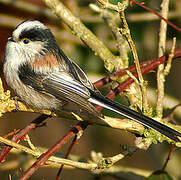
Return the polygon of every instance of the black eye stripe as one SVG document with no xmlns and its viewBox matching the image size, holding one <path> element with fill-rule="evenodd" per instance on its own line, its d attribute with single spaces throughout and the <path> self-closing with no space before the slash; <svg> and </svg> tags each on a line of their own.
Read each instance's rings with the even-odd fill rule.
<svg viewBox="0 0 181 180">
<path fill-rule="evenodd" d="M 44 29 L 36 27 L 31 28 L 33 29 L 25 29 L 20 33 L 19 37 L 19 41 L 23 41 L 24 39 L 28 39 L 33 42 L 40 41 L 42 42 L 42 49 L 45 49 L 46 51 L 46 52 L 41 52 L 41 54 L 42 54 L 46 53 L 47 51 L 51 52 L 57 52 L 58 54 L 59 50 L 59 47 L 58 47 L 55 39 L 53 35 L 49 29 Z"/>
<path fill-rule="evenodd" d="M 19 37 L 20 41 L 21 40 L 25 38 L 27 38 L 31 40 L 32 41 L 39 41 L 48 40 L 51 36 L 52 38 L 52 36 L 49 30 L 47 29 L 27 29 L 29 30 L 24 29 L 26 30 L 22 31 Z"/>
</svg>

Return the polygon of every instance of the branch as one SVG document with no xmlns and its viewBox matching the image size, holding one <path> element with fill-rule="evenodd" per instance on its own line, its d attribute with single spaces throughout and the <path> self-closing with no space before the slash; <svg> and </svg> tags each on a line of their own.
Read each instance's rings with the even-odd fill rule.
<svg viewBox="0 0 181 180">
<path fill-rule="evenodd" d="M 90 8 L 94 11 L 100 14 L 100 15 L 106 22 L 112 31 L 113 35 L 116 40 L 116 44 L 119 54 L 119 55 L 122 60 L 122 67 L 120 68 L 124 68 L 128 67 L 128 62 L 129 64 L 128 57 L 128 52 L 130 51 L 129 48 L 128 43 L 122 34 L 120 34 L 119 29 L 119 24 L 117 22 L 115 17 L 119 16 L 118 12 L 111 12 L 106 9 L 101 8 L 97 6 L 94 4 L 90 4 Z M 119 63 L 116 67 L 116 69 L 119 69 L 120 67 Z M 119 20 L 120 22 L 120 17 Z"/>
<path fill-rule="evenodd" d="M 122 153 L 112 157 L 103 158 L 102 154 L 100 157 L 99 153 L 91 152 L 91 160 L 87 159 L 83 160 L 86 162 L 81 162 L 73 160 L 66 159 L 55 156 L 51 156 L 46 162 L 46 165 L 42 167 L 50 167 L 59 168 L 61 163 L 62 164 L 66 165 L 66 168 L 71 168 L 69 167 L 90 170 L 95 174 L 108 174 L 116 176 L 122 176 L 126 172 L 134 173 L 133 177 L 136 175 L 141 175 L 146 177 L 150 175 L 152 171 L 147 171 L 139 169 L 128 167 L 117 166 L 113 165 L 113 164 L 118 162 L 114 160 L 119 158 L 116 157 L 120 156 L 125 157 L 131 154 L 132 153 L 137 149 L 133 147 L 127 147 Z M 31 149 L 27 147 L 21 145 L 17 143 L 15 143 L 0 136 L 0 142 L 10 146 L 14 147 L 11 151 L 11 152 L 16 153 L 21 153 L 22 151 L 26 153 L 31 155 L 36 158 L 40 157 L 46 150 L 40 151 L 40 148 Z M 7 163 L 2 165 L 1 166 L 1 170 L 8 169 L 6 168 L 11 169 L 12 165 L 17 165 L 17 160 L 16 163 L 15 163 L 11 161 Z M 113 161 L 112 167 L 107 168 L 109 167 L 105 166 L 109 164 L 104 162 L 110 162 L 109 159 Z M 82 161 L 82 158 L 76 156 L 75 159 L 78 160 Z M 10 167 L 7 167 L 9 163 Z"/>
<path fill-rule="evenodd" d="M 124 11 L 120 11 L 120 16 L 123 24 L 123 28 L 125 29 L 120 29 L 121 31 L 125 36 L 129 44 L 134 60 L 135 66 L 136 64 L 136 69 L 138 74 L 138 78 L 139 80 L 140 86 L 142 93 L 142 105 L 141 109 L 143 109 L 143 113 L 147 108 L 147 103 L 146 88 L 144 82 L 143 76 L 142 75 L 140 66 L 138 57 L 135 45 L 132 39 L 130 32 L 125 16 Z"/>
<path fill-rule="evenodd" d="M 141 3 L 131 0 L 130 1 L 130 3 L 133 4 L 134 3 L 147 10 L 148 11 L 152 12 L 154 14 L 160 18 L 158 19 L 161 19 L 171 26 L 173 28 L 180 32 L 181 32 L 181 28 L 177 27 L 176 25 L 171 22 L 167 20 L 168 19 L 158 13 L 149 8 L 145 6 Z"/>
<path fill-rule="evenodd" d="M 97 165 L 95 164 L 83 163 L 70 160 L 54 156 L 51 156 L 48 161 L 46 161 L 47 164 L 58 163 L 59 165 L 62 164 L 71 166 L 83 169 L 92 169 L 96 168 Z M 28 154 L 30 154 L 37 158 L 41 156 L 44 152 L 42 152 L 39 150 L 33 150 L 20 144 L 13 142 L 0 136 L 0 142 L 10 146 L 27 153 Z"/>
<path fill-rule="evenodd" d="M 9 90 L 5 92 L 3 87 L 1 79 L 0 80 L 0 117 L 5 113 L 9 112 L 16 111 L 16 103 L 18 103 L 18 111 L 29 112 L 34 112 L 42 114 L 50 115 L 55 116 L 69 120 L 75 120 L 82 121 L 82 120 L 76 117 L 75 114 L 73 114 L 62 111 L 57 114 L 53 113 L 52 112 L 48 110 L 44 110 L 33 108 L 27 105 L 20 101 L 14 100 L 11 98 Z M 98 118 L 94 119 L 90 117 L 85 117 L 84 120 L 97 125 L 105 126 L 109 127 L 123 130 L 127 130 L 127 131 L 139 134 L 142 134 L 144 130 L 144 127 L 141 125 L 133 121 L 126 119 L 113 118 L 105 116 L 103 120 L 103 118 L 101 119 Z"/>
<path fill-rule="evenodd" d="M 157 91 L 158 89 L 156 112 L 159 119 L 161 119 L 163 114 L 163 108 L 164 90 L 164 84 L 165 80 L 164 71 L 164 64 L 162 64 L 158 66 L 157 77 Z M 163 20 L 161 20 L 160 28 L 159 39 L 158 56 L 161 57 L 165 52 L 166 41 L 167 23 Z M 161 13 L 164 18 L 167 18 L 168 13 L 169 1 L 170 0 L 163 0 L 161 5 L 162 9 L 162 11 Z"/>
<path fill-rule="evenodd" d="M 109 50 L 90 30 L 86 28 L 84 24 L 70 12 L 70 10 L 63 5 L 64 4 L 57 0 L 43 0 L 43 1 L 46 5 L 48 7 L 59 17 L 67 24 L 76 36 L 83 40 L 95 53 L 96 54 L 104 61 L 105 67 L 106 67 L 108 71 L 112 71 L 115 66 L 117 66 L 118 62 L 120 64 L 121 59 L 118 57 L 113 55 Z"/>
</svg>

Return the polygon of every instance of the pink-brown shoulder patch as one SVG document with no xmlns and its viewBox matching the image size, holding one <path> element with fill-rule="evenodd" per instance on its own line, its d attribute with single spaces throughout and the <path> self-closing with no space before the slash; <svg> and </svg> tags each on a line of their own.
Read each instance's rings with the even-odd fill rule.
<svg viewBox="0 0 181 180">
<path fill-rule="evenodd" d="M 34 61 L 30 63 L 31 65 L 34 69 L 45 68 L 55 68 L 59 66 L 58 60 L 57 59 L 55 55 L 51 53 L 52 54 L 49 54 L 40 58 L 39 59 Z"/>
</svg>

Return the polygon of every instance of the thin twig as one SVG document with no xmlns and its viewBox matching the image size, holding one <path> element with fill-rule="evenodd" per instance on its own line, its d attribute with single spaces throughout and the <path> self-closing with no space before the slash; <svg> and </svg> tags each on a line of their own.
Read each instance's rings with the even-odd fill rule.
<svg viewBox="0 0 181 180">
<path fill-rule="evenodd" d="M 158 66 L 157 77 L 157 91 L 158 89 L 157 96 L 157 104 L 156 109 L 157 117 L 161 119 L 163 114 L 163 108 L 164 90 L 164 84 L 165 80 L 164 71 L 164 64 L 162 64 Z M 159 38 L 158 57 L 160 57 L 164 55 L 165 51 L 166 41 L 167 23 L 165 21 L 161 20 L 160 29 Z M 164 18 L 167 18 L 169 5 L 169 0 L 162 0 L 162 4 L 161 5 L 162 9 L 161 13 Z"/>
<path fill-rule="evenodd" d="M 101 8 L 109 9 L 113 10 L 118 11 L 118 6 L 111 3 L 108 2 L 110 1 L 104 0 L 97 0 L 97 2 L 103 7 Z"/>
<path fill-rule="evenodd" d="M 176 25 L 171 22 L 167 20 L 167 17 L 165 17 L 162 15 L 161 15 L 158 13 L 149 8 L 138 2 L 130 0 L 131 3 L 134 3 L 147 10 L 148 11 L 152 12 L 154 14 L 164 21 L 168 24 L 173 28 L 180 32 L 181 32 L 181 28 L 177 27 Z"/>
<path fill-rule="evenodd" d="M 154 14 L 147 12 L 140 12 L 138 13 L 131 13 L 127 15 L 127 20 L 130 22 L 148 22 L 157 21 L 161 19 L 159 17 L 154 15 Z M 104 21 L 101 18 L 95 15 L 90 15 L 92 14 L 85 15 L 85 14 L 83 15 L 79 15 L 81 16 L 80 18 L 83 22 L 88 23 L 101 23 Z M 179 11 L 170 11 L 168 15 L 168 19 L 179 19 L 181 16 L 181 12 Z M 120 21 L 120 17 L 116 15 L 116 12 L 115 15 L 115 21 L 118 22 Z M 79 13 L 81 14 L 85 13 L 83 12 L 84 13 Z M 94 6 L 96 6 L 95 3 Z"/>
<path fill-rule="evenodd" d="M 15 142 L 11 141 L 0 136 L 0 142 L 5 144 L 11 147 L 12 149 L 14 147 L 23 151 L 29 154 L 36 155 L 37 155 L 34 150 L 31 150 L 31 149 L 24 146 Z"/>
<path fill-rule="evenodd" d="M 118 63 L 115 69 L 124 68 L 128 67 L 128 55 L 129 47 L 127 42 L 120 32 L 119 31 L 119 27 L 115 17 L 118 16 L 118 12 L 116 15 L 115 12 L 111 12 L 106 9 L 100 8 L 97 6 L 93 4 L 90 4 L 91 9 L 92 9 L 97 12 L 101 14 L 100 15 L 107 23 L 112 31 L 113 34 L 115 39 L 116 39 L 116 43 L 120 58 L 123 60 L 121 62 L 120 60 L 121 67 Z"/>
<path fill-rule="evenodd" d="M 172 153 L 175 149 L 175 145 L 173 144 L 172 144 L 169 152 L 164 164 L 162 168 L 162 171 L 165 171 L 165 169 L 171 157 Z"/>
<path fill-rule="evenodd" d="M 45 153 L 39 157 L 39 159 L 22 175 L 24 176 L 21 176 L 20 180 L 25 180 L 29 178 L 41 165 L 44 165 L 47 160 L 56 152 L 66 143 L 67 143 L 69 139 L 76 135 L 80 131 L 84 130 L 89 124 L 85 122 L 80 122 L 75 126 L 63 137 L 53 146 Z"/>
<path fill-rule="evenodd" d="M 65 159 L 67 159 L 70 154 L 71 151 L 73 147 L 77 142 L 77 135 L 75 135 L 73 140 L 72 141 L 72 142 L 65 156 Z M 62 164 L 57 174 L 56 179 L 57 180 L 61 179 L 60 178 L 60 175 L 63 169 L 64 165 L 65 164 Z"/>
<path fill-rule="evenodd" d="M 140 133 L 140 135 L 143 131 L 144 130 L 143 126 L 140 125 L 132 121 L 128 120 L 121 120 L 121 121 L 118 119 L 105 117 L 104 121 L 101 122 L 103 122 L 105 121 L 107 125 L 108 127 L 108 125 L 114 128 L 123 129 L 131 132 Z M 159 64 L 164 62 L 166 58 L 165 56 L 162 57 L 156 60 L 149 61 L 149 63 L 145 63 L 145 64 L 149 64 L 149 69 L 147 69 L 145 68 L 144 72 L 142 72 L 143 74 L 154 68 Z M 133 81 L 130 77 L 130 80 L 125 83 L 125 85 L 118 88 L 120 93 L 124 88 L 122 87 L 129 87 L 130 84 L 135 81 Z M 174 58 L 178 58 L 179 57 L 181 53 L 181 49 L 179 50 L 178 48 L 174 54 Z M 114 98 L 116 94 L 112 94 L 114 95 L 109 95 L 108 94 L 109 98 Z M 135 69 L 135 67 L 130 67 L 130 71 Z M 7 97 L 3 97 L 3 95 L 1 95 L 1 99 L 2 97 L 4 101 Z M 1 93 L 4 93 L 4 91 L 1 87 Z M 7 149 L 12 149 L 9 147 L 7 147 Z M 23 136 L 19 136 L 19 140 L 21 137 Z M 144 63 L 140 65 L 143 65 L 144 67 Z M 8 97 L 10 96 L 6 93 Z M 103 126 L 103 123 L 99 124 L 101 125 L 102 124 Z M 35 126 L 32 123 L 33 127 Z M 6 151 L 9 152 L 9 151 L 10 150 Z M 30 128 L 29 126 L 28 129 Z M 7 109 L 6 107 L 5 109 Z M 3 158 L 4 160 L 4 157 Z"/>
<path fill-rule="evenodd" d="M 26 133 L 25 138 L 24 140 L 28 142 L 28 144 L 32 150 L 36 150 L 36 148 L 33 143 L 32 143 L 28 134 L 27 135 Z"/>
<path fill-rule="evenodd" d="M 68 8 L 63 5 L 63 3 L 58 0 L 43 0 L 43 1 L 46 5 L 48 7 L 59 17 L 67 24 L 77 37 L 79 37 L 85 43 L 94 51 L 96 55 L 100 56 L 100 57 L 104 62 L 106 68 L 111 72 L 113 69 L 121 59 L 118 57 L 113 55 L 110 51 L 103 43 L 103 42 L 98 39 L 90 30 L 86 28 L 79 18 L 77 18 L 72 14 Z"/>
<path fill-rule="evenodd" d="M 126 74 L 126 70 L 132 72 L 132 73 L 136 71 L 136 68 L 134 64 L 133 66 L 131 66 L 125 69 L 117 70 L 117 71 L 110 74 L 95 82 L 94 85 L 97 88 L 99 88 L 111 82 L 116 79 L 117 79 L 121 76 L 127 75 Z M 148 72 L 152 69 L 156 68 L 159 65 L 166 62 L 168 54 L 165 55 L 159 58 L 155 59 L 147 60 L 140 63 L 140 65 L 141 69 L 146 67 L 148 68 Z M 173 55 L 173 60 L 178 58 L 181 57 L 181 49 L 177 49 L 177 51 L 176 49 Z"/>
<path fill-rule="evenodd" d="M 50 164 L 54 163 L 63 164 L 79 168 L 86 169 L 92 169 L 96 168 L 97 165 L 95 164 L 83 163 L 70 160 L 62 158 L 57 157 L 55 156 L 51 156 L 47 162 L 46 160 L 46 164 Z M 37 158 L 41 156 L 43 153 L 43 152 L 36 150 L 38 149 L 34 150 L 33 150 L 20 144 L 13 142 L 0 136 L 0 142 L 12 147 L 13 147 L 27 153 L 28 154 L 30 154 Z"/>
<path fill-rule="evenodd" d="M 110 160 L 113 164 L 119 161 L 125 157 L 129 155 L 134 153 L 134 151 L 135 153 L 138 148 L 134 146 L 129 147 L 127 146 L 126 150 L 125 150 L 121 153 L 112 157 L 109 158 Z"/>
<path fill-rule="evenodd" d="M 12 142 L 18 142 L 20 140 L 33 129 L 37 127 L 40 124 L 46 119 L 51 116 L 47 115 L 41 114 L 43 115 L 41 115 L 33 121 L 27 126 L 19 132 L 17 133 L 19 134 L 14 135 L 12 139 Z M 8 153 L 12 148 L 13 147 L 10 146 L 2 148 L 0 155 L 0 162 L 2 162 Z"/>
<path fill-rule="evenodd" d="M 171 67 L 172 62 L 174 55 L 176 43 L 176 39 L 174 36 L 171 49 L 169 55 L 167 63 L 164 70 L 164 75 L 167 76 L 169 74 Z"/>
<path fill-rule="evenodd" d="M 98 161 L 87 160 L 85 161 L 90 163 L 79 162 L 70 160 L 57 157 L 53 156 L 51 156 L 47 162 L 46 160 L 46 166 L 43 167 L 54 167 L 58 168 L 60 164 L 64 164 L 69 166 L 83 169 L 92 170 L 93 173 L 101 173 L 101 171 L 99 171 L 98 167 L 100 167 L 100 162 L 103 161 L 100 157 L 100 160 L 98 164 Z M 140 174 L 140 171 L 142 175 L 147 176 L 152 172 L 148 171 L 144 171 L 140 169 L 131 168 L 127 167 L 117 166 L 111 166 L 109 169 L 105 168 L 102 170 L 106 173 L 111 173 L 126 172 L 138 172 L 136 173 Z M 26 153 L 31 154 L 36 157 L 40 157 L 40 156 L 43 152 L 31 150 L 30 148 L 25 147 L 21 148 L 21 145 L 17 144 L 18 143 L 13 143 L 10 141 L 6 139 L 2 138 L 2 140 L 0 137 L 1 142 L 5 143 L 8 145 L 12 145 L 16 148 L 22 151 L 23 150 L 25 150 Z M 127 150 L 124 150 L 126 151 L 122 153 L 126 155 Z M 132 152 L 130 151 L 128 154 L 129 154 Z M 117 159 L 116 156 L 115 159 Z M 109 159 L 108 157 L 107 159 Z M 114 161 L 114 158 L 113 159 Z"/>
<path fill-rule="evenodd" d="M 130 32 L 125 16 L 124 11 L 120 11 L 120 15 L 123 25 L 124 29 L 121 29 L 121 31 L 125 36 L 129 44 L 134 60 L 136 67 L 137 72 L 138 74 L 138 78 L 140 83 L 140 87 L 142 92 L 142 99 L 143 107 L 142 105 L 143 111 L 143 113 L 145 109 L 146 111 L 147 105 L 147 101 L 146 88 L 144 84 L 143 76 L 142 75 L 140 66 L 138 57 L 135 45 L 132 39 Z"/>
<path fill-rule="evenodd" d="M 156 16 L 152 13 L 147 12 L 143 13 L 145 12 L 141 13 L 140 12 L 138 13 L 129 14 L 128 17 L 129 22 L 142 22 L 144 21 L 149 22 L 153 21 L 160 20 L 160 17 Z M 168 19 L 173 19 L 180 18 L 181 16 L 181 12 L 179 11 L 170 11 L 168 15 Z"/>
</svg>

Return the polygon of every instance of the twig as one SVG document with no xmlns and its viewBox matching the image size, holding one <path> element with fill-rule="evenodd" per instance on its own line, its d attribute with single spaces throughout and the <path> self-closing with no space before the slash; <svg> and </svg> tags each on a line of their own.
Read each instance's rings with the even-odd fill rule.
<svg viewBox="0 0 181 180">
<path fill-rule="evenodd" d="M 8 138 L 9 136 L 13 136 L 13 135 L 18 133 L 20 130 L 21 129 L 16 130 L 15 128 L 13 131 L 14 132 L 11 132 L 3 136 L 3 138 Z"/>
<path fill-rule="evenodd" d="M 125 36 L 129 44 L 134 60 L 136 67 L 137 72 L 138 74 L 138 78 L 140 83 L 140 87 L 142 92 L 142 103 L 143 103 L 142 105 L 143 113 L 145 109 L 146 111 L 147 105 L 147 101 L 146 88 L 144 84 L 143 76 L 142 75 L 140 66 L 137 53 L 134 42 L 133 42 L 130 32 L 125 16 L 124 11 L 120 11 L 120 15 L 123 25 L 124 29 L 120 29 L 121 31 Z"/>
<path fill-rule="evenodd" d="M 116 15 L 112 13 L 107 11 L 108 10 L 102 10 L 97 7 L 98 6 L 92 5 L 92 9 L 93 9 L 96 11 L 101 13 L 103 17 L 108 23 L 108 24 L 112 31 L 117 41 L 117 45 L 120 57 L 122 61 L 117 64 L 116 68 L 120 68 L 120 65 L 118 64 L 122 64 L 122 68 L 124 68 L 128 66 L 128 47 L 126 42 L 123 38 L 119 32 L 119 29 L 117 24 L 116 23 L 116 19 L 114 18 Z M 114 10 L 119 13 L 120 11 L 124 11 L 128 6 L 129 4 L 129 0 L 124 0 L 120 3 L 119 1 L 118 4 L 119 5 L 115 5 L 106 0 L 97 0 L 97 1 L 101 6 L 104 9 L 110 9 Z"/>
<path fill-rule="evenodd" d="M 18 133 L 18 134 L 13 136 L 12 141 L 13 142 L 18 142 L 20 140 L 33 129 L 35 128 L 46 119 L 51 116 L 47 115 L 41 114 L 43 115 L 41 115 L 33 121 L 27 126 L 19 132 Z M 1 150 L 0 157 L 0 162 L 2 162 L 2 161 L 6 156 L 8 153 L 12 148 L 11 146 L 7 146 L 9 147 L 5 147 Z"/>
<path fill-rule="evenodd" d="M 124 158 L 128 156 L 130 156 L 138 150 L 139 148 L 142 149 L 146 150 L 151 144 L 151 141 L 149 140 L 145 140 L 147 141 L 143 141 L 139 143 L 134 146 L 132 146 L 122 145 L 122 148 L 123 152 L 117 155 L 110 157 L 104 158 L 102 153 L 97 153 L 93 152 L 95 151 L 91 152 L 91 156 L 94 163 L 95 162 L 97 164 L 97 168 L 93 171 L 96 173 L 99 173 L 106 170 L 106 168 L 109 168 L 113 166 L 113 164 L 114 164 Z"/>
<path fill-rule="evenodd" d="M 51 156 L 47 162 L 46 160 L 46 166 L 43 167 L 53 167 L 51 166 L 58 168 L 60 164 L 64 164 L 70 166 L 83 169 L 92 170 L 92 172 L 97 174 L 102 172 L 98 168 L 100 164 L 98 161 L 87 160 L 86 163 L 82 162 L 79 162 L 70 160 L 57 157 L 53 156 Z M 133 172 L 139 174 L 143 174 L 141 175 L 147 176 L 152 173 L 150 172 L 152 171 L 144 171 L 144 170 L 127 167 L 117 166 L 112 166 L 108 168 L 109 169 L 105 168 L 104 167 L 103 172 L 107 173 L 112 173 L 129 172 Z M 21 145 L 17 144 L 18 143 L 13 143 L 10 141 L 6 139 L 2 138 L 1 140 L 2 140 L 1 142 L 5 143 L 8 145 L 14 145 L 12 146 L 22 151 L 23 150 L 25 150 L 26 153 L 31 154 L 36 157 L 39 157 L 43 152 L 38 151 L 36 150 L 32 150 L 29 148 L 25 147 L 21 148 Z M 101 157 L 100 160 L 99 162 L 101 162 Z M 131 153 L 130 151 L 129 155 Z M 92 155 L 91 156 L 92 158 Z M 88 162 L 90 163 L 87 163 Z"/>
<path fill-rule="evenodd" d="M 131 146 L 129 147 L 126 145 L 121 146 L 123 147 L 123 152 L 119 154 L 112 157 L 110 157 L 104 158 L 102 153 L 91 152 L 91 156 L 94 163 L 95 162 L 97 164 L 97 168 L 95 170 L 96 173 L 103 171 L 105 171 L 103 170 L 110 167 L 114 164 L 127 156 L 133 154 L 138 148 L 139 147 Z"/>
<path fill-rule="evenodd" d="M 113 164 L 119 161 L 125 157 L 134 153 L 134 151 L 135 153 L 138 148 L 134 146 L 133 146 L 128 147 L 127 145 L 126 149 L 127 150 L 125 150 L 121 153 L 112 157 L 109 158 L 109 159 Z"/>
<path fill-rule="evenodd" d="M 156 21 L 160 20 L 160 18 L 149 12 L 142 12 L 137 13 L 131 13 L 127 15 L 127 18 L 128 22 L 149 22 Z M 83 14 L 85 15 L 79 15 L 81 16 L 80 18 L 83 22 L 90 23 L 101 23 L 104 21 L 101 18 L 95 15 L 90 15 L 92 14 L 87 15 Z M 170 11 L 168 15 L 168 19 L 179 19 L 181 16 L 181 12 L 179 11 Z M 118 14 L 118 17 L 115 12 L 115 20 L 116 22 L 120 22 L 120 18 Z M 96 6 L 95 3 L 94 6 Z M 81 12 L 80 14 L 82 14 Z"/>
<path fill-rule="evenodd" d="M 103 8 L 107 9 L 105 8 L 110 9 L 117 11 L 118 11 L 118 6 L 111 3 L 108 2 L 110 1 L 104 0 L 97 0 L 97 1 L 102 7 Z"/>
<path fill-rule="evenodd" d="M 121 66 L 118 64 L 116 67 L 116 69 L 128 67 L 128 55 L 129 47 L 127 42 L 120 33 L 119 30 L 118 23 L 116 22 L 116 18 L 115 18 L 118 14 L 118 13 L 116 14 L 112 12 L 111 12 L 106 9 L 99 8 L 99 7 L 93 4 L 90 4 L 91 9 L 92 9 L 97 12 L 101 14 L 100 15 L 108 24 L 113 33 L 114 36 L 116 40 L 116 43 L 120 58 L 123 60 L 121 61 L 120 62 Z"/>
<path fill-rule="evenodd" d="M 22 145 L 17 143 L 4 138 L 0 136 L 0 142 L 5 144 L 12 148 L 14 147 L 18 149 L 20 149 L 25 152 L 29 154 L 37 155 L 34 153 L 36 151 L 32 150 L 31 149 L 24 146 L 22 146 Z"/>
<path fill-rule="evenodd" d="M 164 70 L 164 74 L 165 76 L 169 74 L 171 67 L 171 65 L 174 55 L 176 43 L 176 39 L 174 36 L 172 46 L 170 51 L 167 63 Z"/>
<path fill-rule="evenodd" d="M 127 129 L 129 132 L 129 130 L 132 132 L 137 132 L 139 135 L 139 132 L 142 132 L 144 128 L 143 127 L 142 125 L 136 127 L 138 128 L 133 127 L 137 125 L 137 123 L 124 119 L 122 122 L 122 119 L 117 118 L 113 118 L 105 116 L 104 119 L 96 118 L 94 118 L 94 119 L 88 116 L 87 116 L 83 119 L 93 124 L 95 124 L 103 126 L 115 128 L 120 129 Z M 10 92 L 11 91 L 8 91 L 4 92 L 4 90 L 1 79 L 0 80 L 0 115 L 1 117 L 4 113 L 11 112 L 16 109 L 15 103 L 13 99 L 11 99 Z M 43 114 L 47 114 L 49 117 L 50 113 L 52 116 L 57 116 L 63 118 L 67 120 L 76 120 L 80 121 L 80 120 L 70 113 L 69 113 L 62 111 L 56 113 L 58 114 L 52 114 L 54 113 L 48 110 L 42 110 L 30 107 L 26 105 L 20 101 L 18 101 L 19 108 L 18 109 L 21 113 L 21 111 L 26 112 L 37 112 Z"/>
<path fill-rule="evenodd" d="M 119 154 L 109 158 L 109 159 L 113 164 L 117 162 L 125 157 L 129 155 L 131 155 L 139 149 L 143 149 L 146 150 L 151 144 L 151 140 L 147 139 L 147 140 L 139 142 L 138 144 L 135 144 L 135 146 L 126 146 L 128 145 L 124 146 L 124 145 L 122 146 L 124 151 L 123 152 Z"/>
<path fill-rule="evenodd" d="M 27 140 L 28 144 L 32 150 L 36 150 L 36 148 L 31 141 L 29 135 L 27 133 L 25 136 L 25 140 L 26 142 Z"/>
<path fill-rule="evenodd" d="M 144 129 L 143 126 L 140 125 L 132 121 L 126 120 L 121 120 L 121 121 L 118 119 L 108 117 L 110 118 L 107 118 L 105 117 L 104 121 L 102 121 L 101 125 L 106 124 L 102 122 L 106 122 L 107 127 L 108 125 L 112 127 L 120 129 L 124 129 L 128 131 L 139 133 L 141 134 L 142 133 Z M 164 55 L 163 57 L 162 57 L 154 62 L 155 63 L 150 63 L 153 61 L 149 61 L 149 68 L 151 69 L 155 67 L 160 63 L 164 62 L 166 58 Z M 177 50 L 174 55 L 175 59 L 176 58 L 180 56 L 180 50 Z M 4 98 L 1 94 L 1 98 L 4 100 L 5 100 L 9 97 L 9 93 L 6 93 Z M 124 87 L 125 85 L 128 86 L 134 81 L 130 79 L 124 86 L 121 87 Z M 1 87 L 1 93 L 4 93 L 4 91 Z M 136 68 L 132 67 L 130 67 L 130 71 L 132 68 L 132 70 Z M 148 69 L 146 70 L 145 68 L 145 72 L 146 72 L 150 71 Z M 7 149 L 12 149 L 9 147 L 7 147 Z M 112 98 L 115 97 L 115 93 L 113 97 L 112 95 Z M 142 65 L 144 66 L 144 62 Z M 120 88 L 119 86 L 119 90 L 120 92 Z M 21 135 L 19 139 L 22 137 Z M 6 151 L 9 152 L 9 151 L 10 150 Z M 3 108 L 6 109 L 8 108 Z M 32 125 L 34 126 L 33 123 Z M 111 97 L 110 95 L 109 97 Z M 2 84 L 1 85 L 2 87 Z M 7 97 L 6 96 L 7 94 Z M 3 158 L 4 160 L 4 157 Z"/>
<path fill-rule="evenodd" d="M 127 75 L 126 74 L 126 70 L 127 70 L 131 72 L 135 72 L 136 70 L 136 68 L 134 64 L 133 66 L 131 66 L 125 69 L 118 70 L 115 72 L 114 72 L 95 82 L 94 85 L 97 88 L 99 88 L 113 81 L 112 79 L 117 79 L 121 76 Z M 146 68 L 151 69 L 147 71 L 149 72 L 150 70 L 155 68 L 159 65 L 166 62 L 168 54 L 165 55 L 161 57 L 156 59 L 148 60 L 141 62 L 140 64 L 141 70 L 144 67 L 148 67 Z M 178 58 L 181 57 L 181 49 L 177 49 L 174 53 L 173 56 L 173 60 Z"/>
<path fill-rule="evenodd" d="M 164 73 L 164 65 L 162 64 L 158 66 L 157 77 L 157 91 L 158 89 L 157 96 L 157 104 L 156 109 L 157 117 L 161 119 L 163 114 L 163 108 L 164 90 L 164 84 L 165 80 Z M 159 39 L 158 56 L 160 57 L 164 55 L 165 51 L 166 40 L 167 24 L 165 21 L 161 20 L 160 28 Z M 164 18 L 167 18 L 169 5 L 169 0 L 162 0 L 162 4 L 161 5 L 162 9 L 161 13 Z"/>
<path fill-rule="evenodd" d="M 156 16 L 152 13 L 147 12 L 143 13 L 145 12 L 141 13 L 137 13 L 129 14 L 127 18 L 129 22 L 142 22 L 144 21 L 149 22 L 153 21 L 160 20 L 160 17 Z M 168 15 L 168 19 L 172 19 L 179 18 L 181 17 L 181 12 L 179 11 L 170 11 Z"/>
<path fill-rule="evenodd" d="M 71 151 L 73 147 L 77 142 L 77 135 L 75 135 L 73 140 L 72 141 L 72 142 L 65 156 L 65 159 L 67 159 L 70 154 Z M 62 164 L 57 174 L 56 179 L 57 180 L 61 179 L 60 178 L 60 175 L 63 169 L 64 165 L 65 164 Z"/>
<path fill-rule="evenodd" d="M 167 17 L 165 17 L 156 12 L 149 8 L 138 2 L 130 0 L 131 3 L 134 3 L 147 10 L 148 11 L 149 11 L 156 15 L 161 19 L 171 26 L 172 27 L 178 31 L 181 32 L 181 28 L 177 27 L 176 25 L 171 22 L 167 20 Z"/>
<path fill-rule="evenodd" d="M 9 176 L 9 180 L 12 180 L 12 177 L 10 173 Z"/>
<path fill-rule="evenodd" d="M 60 149 L 64 144 L 68 142 L 68 140 L 74 136 L 81 131 L 85 129 L 88 125 L 88 123 L 84 122 L 80 122 L 75 126 L 62 138 L 53 146 L 45 153 L 39 157 L 39 159 L 26 171 L 20 179 L 21 180 L 25 180 L 29 178 L 40 166 L 45 164 L 45 163 L 50 157 L 52 155 Z"/>
<path fill-rule="evenodd" d="M 97 167 L 97 165 L 95 164 L 83 163 L 70 160 L 61 158 L 55 156 L 51 156 L 47 162 L 46 160 L 46 164 L 50 164 L 55 163 L 61 165 L 59 164 L 63 164 L 79 168 L 86 169 L 93 169 Z M 32 155 L 37 158 L 39 157 L 44 153 L 42 152 L 37 150 L 33 150 L 27 147 L 23 146 L 22 145 L 11 141 L 0 136 L 0 142 L 15 148 Z"/>
<path fill-rule="evenodd" d="M 43 0 L 43 1 L 46 5 L 48 7 L 59 17 L 73 30 L 74 34 L 86 43 L 95 53 L 96 54 L 103 60 L 106 68 L 111 72 L 113 69 L 121 59 L 120 58 L 113 55 L 109 50 L 102 42 L 103 41 L 98 40 L 96 36 L 88 29 L 84 26 L 82 22 L 71 13 L 59 0 Z"/>
<path fill-rule="evenodd" d="M 58 151 L 58 149 L 62 147 L 62 145 L 68 142 L 68 140 L 78 133 L 86 128 L 89 124 L 85 122 L 80 122 L 75 126 L 62 138 L 53 146 L 45 153 L 39 157 L 39 158 L 24 174 L 20 179 L 20 180 L 24 180 L 30 177 L 40 166 L 45 164 L 45 162 L 49 159 L 51 155 Z M 132 153 L 138 148 L 131 148 L 126 151 L 121 155 L 122 154 L 112 157 L 113 158 L 101 159 L 101 161 L 97 164 L 96 168 L 100 169 L 108 167 L 129 154 L 131 151 Z M 144 144 L 144 147 L 147 146 L 151 145 L 147 143 L 146 144 L 144 143 L 142 142 L 140 146 L 139 144 L 138 147 L 143 147 L 143 145 L 142 144 Z M 108 160 L 110 159 L 110 161 Z M 150 142 L 151 144 L 151 141 Z"/>
<path fill-rule="evenodd" d="M 165 171 L 165 169 L 171 157 L 172 152 L 176 149 L 175 148 L 174 144 L 172 144 L 169 152 L 164 164 L 162 168 L 162 171 Z"/>
</svg>

